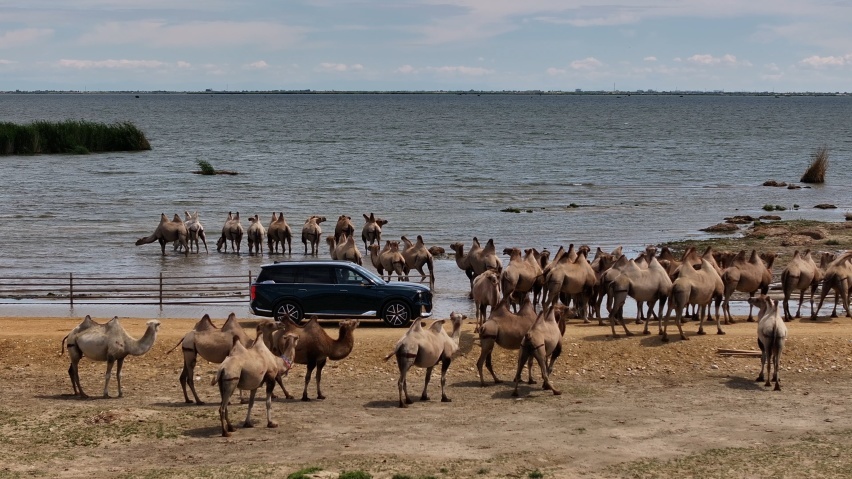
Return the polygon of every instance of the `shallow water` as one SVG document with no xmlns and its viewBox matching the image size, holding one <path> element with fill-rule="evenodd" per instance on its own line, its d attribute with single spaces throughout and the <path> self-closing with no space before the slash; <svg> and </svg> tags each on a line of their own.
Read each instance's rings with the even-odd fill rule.
<svg viewBox="0 0 852 479">
<path fill-rule="evenodd" d="M 852 150 L 852 97 L 817 97 L 424 95 L 251 95 L 159 94 L 10 95 L 0 95 L 0 121 L 63 120 L 132 121 L 148 135 L 152 151 L 75 156 L 0 157 L 0 201 L 7 207 L 0 211 L 0 270 L 3 275 L 29 275 L 59 272 L 121 274 L 247 274 L 275 258 L 215 253 L 215 242 L 228 211 L 239 211 L 244 218 L 257 213 L 266 225 L 273 211 L 283 211 L 297 235 L 305 219 L 314 213 L 330 218 L 324 229 L 328 233 L 340 213 L 351 216 L 358 232 L 363 212 L 389 219 L 383 238 L 423 235 L 427 244 L 447 248 L 453 241 L 494 238 L 499 250 L 511 246 L 555 249 L 573 242 L 611 249 L 622 244 L 629 254 L 663 241 L 707 236 L 697 230 L 735 214 L 761 215 L 764 203 L 787 206 L 781 217 L 840 221 L 851 206 L 849 157 Z M 161 256 L 157 244 L 134 247 L 135 239 L 152 233 L 162 212 L 170 215 L 198 209 L 213 254 Z M 473 311 L 465 297 L 469 282 L 451 259 L 437 261 L 436 314 L 442 317 L 454 309 Z M 759 186 L 767 179 L 797 182 L 817 146 L 827 145 L 832 159 L 827 184 L 799 191 Z M 191 174 L 200 158 L 218 168 L 238 171 L 240 175 L 210 177 Z M 836 203 L 837 210 L 813 210 L 817 203 Z M 295 243 L 292 258 L 302 258 L 302 244 Z M 500 212 L 507 207 L 521 208 L 522 214 Z"/>
</svg>

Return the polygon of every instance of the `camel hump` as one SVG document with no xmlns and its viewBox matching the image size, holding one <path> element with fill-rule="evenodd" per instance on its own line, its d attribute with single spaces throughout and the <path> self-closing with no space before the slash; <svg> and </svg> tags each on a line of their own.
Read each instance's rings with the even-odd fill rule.
<svg viewBox="0 0 852 479">
<path fill-rule="evenodd" d="M 443 319 L 438 319 L 433 322 L 430 326 L 429 328 L 432 332 L 439 333 L 443 331 L 444 323 L 446 322 L 446 318 L 441 318 Z"/>
</svg>

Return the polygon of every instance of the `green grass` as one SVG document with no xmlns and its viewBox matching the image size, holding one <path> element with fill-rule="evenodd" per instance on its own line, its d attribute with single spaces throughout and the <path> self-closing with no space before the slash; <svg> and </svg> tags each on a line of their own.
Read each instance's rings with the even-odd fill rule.
<svg viewBox="0 0 852 479">
<path fill-rule="evenodd" d="M 531 479 L 540 479 L 544 477 L 543 473 L 536 469 L 537 470 L 532 471 L 528 473 L 528 478 Z"/>
<path fill-rule="evenodd" d="M 210 163 L 205 160 L 198 160 L 197 163 L 200 169 L 201 174 L 206 175 L 215 175 L 216 171 Z"/>
<path fill-rule="evenodd" d="M 90 152 L 131 151 L 150 150 L 151 147 L 143 132 L 130 122 L 122 122 L 108 124 L 85 121 L 68 120 L 61 122 L 37 121 L 24 126 L 9 122 L 0 122 L 0 155 L 69 154 L 86 154 Z"/>
<path fill-rule="evenodd" d="M 358 470 L 353 471 L 344 471 L 339 474 L 338 479 L 372 479 L 372 475 L 366 472 Z"/>
<path fill-rule="evenodd" d="M 323 469 L 319 467 L 314 466 L 312 467 L 308 467 L 292 473 L 287 476 L 287 479 L 306 479 L 307 475 L 318 472 Z"/>
</svg>

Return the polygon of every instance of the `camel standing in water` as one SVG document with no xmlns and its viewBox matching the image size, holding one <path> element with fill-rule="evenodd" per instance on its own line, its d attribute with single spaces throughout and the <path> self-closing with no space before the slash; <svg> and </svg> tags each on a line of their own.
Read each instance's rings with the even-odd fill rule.
<svg viewBox="0 0 852 479">
<path fill-rule="evenodd" d="M 723 272 L 721 277 L 725 286 L 723 309 L 726 324 L 732 323 L 733 319 L 730 312 L 730 298 L 734 291 L 748 292 L 751 298 L 759 291 L 765 295 L 768 291 L 772 278 L 771 268 L 775 258 L 774 254 L 769 255 L 766 262 L 759 256 L 756 250 L 752 250 L 749 260 L 745 260 L 745 251 L 740 252 Z M 748 322 L 754 322 L 752 311 L 753 307 L 750 303 Z"/>
<path fill-rule="evenodd" d="M 247 235 L 249 250 L 249 254 L 252 254 L 253 249 L 255 254 L 262 254 L 263 252 L 262 247 L 263 239 L 266 234 L 266 231 L 259 219 L 258 215 L 256 213 L 253 217 L 249 217 L 250 224 Z"/>
<path fill-rule="evenodd" d="M 406 236 L 402 236 L 403 246 L 401 253 L 406 262 L 403 269 L 405 275 L 404 280 L 408 281 L 409 272 L 414 268 L 420 273 L 421 277 L 425 277 L 424 266 L 428 268 L 430 288 L 434 288 L 434 272 L 433 257 L 431 253 L 425 246 L 422 236 L 418 234 L 416 243 L 412 243 Z"/>
<path fill-rule="evenodd" d="M 307 248 L 309 242 L 311 245 L 311 255 L 317 255 L 319 252 L 319 246 L 322 230 L 319 224 L 327 220 L 326 218 L 321 216 L 312 216 L 308 218 L 303 226 L 301 236 L 301 240 L 305 247 L 304 254 L 308 255 Z"/>
<path fill-rule="evenodd" d="M 200 221 L 197 209 L 193 214 L 185 210 L 185 216 L 184 223 L 187 229 L 188 235 L 188 243 L 190 248 L 190 252 L 193 252 L 193 246 L 194 244 L 196 254 L 200 253 L 199 240 L 205 245 L 205 250 L 209 255 L 209 250 L 206 244 L 206 237 L 203 226 Z M 174 244 L 174 249 L 177 250 L 180 245 L 177 240 Z"/>
<path fill-rule="evenodd" d="M 189 254 L 187 226 L 176 213 L 170 222 L 165 214 L 161 213 L 160 222 L 153 234 L 147 237 L 140 238 L 135 242 L 136 246 L 152 243 L 156 241 L 160 244 L 162 253 L 165 257 L 165 246 L 167 243 L 178 242 L 180 246 L 184 248 L 185 255 Z"/>
<path fill-rule="evenodd" d="M 362 237 L 365 247 L 365 251 L 369 251 L 369 246 L 375 243 L 381 244 L 382 227 L 389 222 L 388 221 L 377 217 L 371 212 L 368 218 L 367 214 L 363 214 L 366 223 L 362 229 Z"/>
<path fill-rule="evenodd" d="M 334 239 L 336 242 L 340 242 L 343 235 L 350 237 L 354 236 L 354 227 L 351 221 L 351 217 L 344 215 L 340 215 L 335 226 Z"/>
<path fill-rule="evenodd" d="M 221 252 L 223 245 L 226 253 L 228 249 L 227 244 L 230 241 L 232 253 L 233 252 L 239 253 L 244 232 L 243 226 L 241 225 L 239 211 L 234 215 L 230 211 L 222 229 L 222 234 L 220 238 L 217 242 L 217 251 Z"/>
<path fill-rule="evenodd" d="M 852 284 L 852 252 L 847 252 L 829 264 L 822 282 L 821 294 L 819 304 L 816 309 L 812 312 L 811 320 L 815 320 L 823 304 L 825 298 L 832 289 L 835 291 L 835 304 L 832 312 L 831 317 L 837 317 L 837 305 L 841 301 L 847 313 L 847 317 L 852 317 L 852 311 L 850 311 L 850 291 Z"/>
<path fill-rule="evenodd" d="M 276 216 L 276 212 L 272 214 L 272 218 L 267 230 L 268 249 L 270 253 L 277 253 L 279 244 L 280 244 L 282 253 L 285 253 L 285 246 L 287 254 L 291 254 L 292 230 L 286 221 L 282 212 Z"/>
<path fill-rule="evenodd" d="M 808 249 L 801 253 L 796 249 L 792 258 L 781 274 L 781 285 L 784 297 L 783 301 L 784 317 L 785 321 L 791 321 L 793 317 L 790 312 L 789 305 L 790 296 L 794 290 L 799 290 L 800 294 L 799 297 L 798 308 L 794 318 L 801 318 L 801 308 L 806 290 L 810 288 L 810 307 L 813 312 L 814 297 L 819 284 L 823 277 L 824 273 L 812 258 L 810 250 Z"/>
<path fill-rule="evenodd" d="M 329 251 L 331 259 L 336 260 L 343 260 L 352 262 L 362 266 L 363 263 L 362 256 L 354 241 L 354 237 L 343 234 L 340 238 L 340 242 L 336 243 L 334 237 L 329 236 L 325 239 L 329 247 Z"/>
</svg>

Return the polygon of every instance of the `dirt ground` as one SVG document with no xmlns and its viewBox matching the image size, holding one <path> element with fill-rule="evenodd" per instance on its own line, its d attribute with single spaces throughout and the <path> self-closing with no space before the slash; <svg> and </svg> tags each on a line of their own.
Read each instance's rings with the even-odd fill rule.
<svg viewBox="0 0 852 479">
<path fill-rule="evenodd" d="M 551 379 L 564 394 L 555 396 L 537 386 L 522 385 L 520 399 L 511 398 L 511 383 L 480 385 L 475 366 L 479 351 L 471 324 L 464 325 L 460 351 L 448 373 L 447 392 L 453 402 L 441 403 L 438 377 L 430 384 L 431 401 L 397 408 L 396 363 L 382 361 L 404 331 L 363 323 L 356 331 L 356 344 L 351 356 L 326 368 L 323 385 L 326 401 L 277 400 L 273 404 L 273 416 L 282 425 L 277 429 L 238 427 L 232 438 L 220 438 L 216 389 L 208 384 L 217 366 L 201 360 L 196 371 L 199 393 L 207 405 L 185 405 L 178 381 L 182 361 L 180 352 L 165 354 L 195 324 L 192 320 L 164 318 L 154 348 L 145 356 L 127 358 L 123 375 L 124 398 L 82 400 L 71 396 L 67 355 L 59 356 L 61 339 L 79 320 L 63 318 L 0 318 L 0 477 L 283 477 L 305 468 L 321 468 L 316 477 L 335 477 L 342 471 L 363 471 L 377 478 L 460 477 L 801 477 L 844 477 L 851 471 L 852 420 L 847 403 L 852 391 L 852 319 L 842 318 L 790 322 L 790 337 L 782 361 L 782 391 L 776 392 L 756 382 L 759 359 L 719 357 L 716 348 L 756 349 L 756 324 L 743 321 L 725 328 L 727 335 L 696 336 L 696 322 L 685 325 L 689 340 L 662 343 L 657 335 L 609 338 L 610 327 L 570 322 L 565 338 L 566 348 Z M 88 393 L 97 395 L 102 389 L 106 363 L 81 362 L 81 381 Z M 512 379 L 516 354 L 498 350 L 494 368 L 503 379 Z M 298 398 L 306 369 L 297 364 L 285 382 Z M 135 338 L 142 334 L 146 320 L 126 318 L 121 322 Z M 422 388 L 423 370 L 415 370 L 409 377 L 414 399 Z M 241 425 L 247 406 L 234 403 L 230 409 Z M 258 425 L 265 425 L 263 401 L 252 411 Z M 329 322 L 330 334 L 336 338 L 335 324 Z"/>
</svg>

